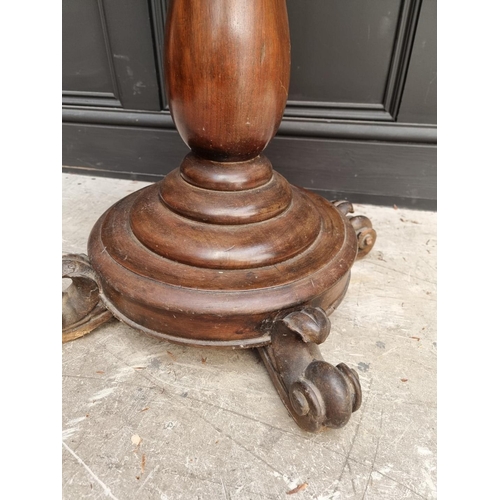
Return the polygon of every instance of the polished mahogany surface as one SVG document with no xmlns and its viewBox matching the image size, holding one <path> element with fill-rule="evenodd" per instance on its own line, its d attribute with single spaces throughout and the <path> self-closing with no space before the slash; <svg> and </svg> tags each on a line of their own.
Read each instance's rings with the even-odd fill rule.
<svg viewBox="0 0 500 500">
<path fill-rule="evenodd" d="M 102 216 L 94 228 L 89 241 L 89 258 L 101 281 L 103 299 L 116 316 L 145 332 L 175 341 L 201 345 L 222 345 L 248 347 L 269 343 L 269 327 L 277 314 L 308 304 L 331 312 L 341 300 L 347 288 L 350 270 L 357 253 L 356 233 L 342 211 L 324 199 L 291 185 L 276 171 L 262 152 L 278 128 L 286 102 L 290 67 L 290 44 L 285 0 L 172 0 L 169 5 L 165 46 L 166 79 L 170 111 L 182 137 L 192 150 L 179 167 L 161 181 L 123 199 Z"/>
<path fill-rule="evenodd" d="M 172 335 L 179 341 L 195 340 L 203 346 L 230 340 L 242 346 L 256 344 L 245 340 L 258 338 L 266 334 L 265 321 L 276 312 L 306 303 L 312 303 L 331 312 L 345 292 L 349 277 L 349 270 L 356 257 L 356 235 L 345 217 L 324 200 L 297 188 L 291 188 L 302 211 L 317 216 L 318 226 L 293 221 L 302 219 L 292 212 L 287 212 L 294 219 L 276 217 L 264 222 L 234 225 L 212 224 L 181 217 L 167 209 L 160 199 L 161 184 L 155 184 L 123 199 L 105 214 L 96 225 L 89 240 L 89 252 L 93 266 L 101 277 L 105 297 L 127 318 L 158 334 Z M 306 229 L 313 237 L 303 238 L 304 246 L 293 245 L 297 233 L 306 234 Z M 273 227 L 266 230 L 266 222 L 272 223 Z M 133 218 L 141 215 L 140 224 Z M 247 237 L 237 241 L 245 232 Z"/>
<path fill-rule="evenodd" d="M 207 1 L 173 0 L 168 15 L 165 54 L 166 83 L 170 110 L 179 133 L 188 146 L 202 157 L 218 161 L 237 161 L 254 158 L 262 151 L 277 131 L 285 106 L 288 92 L 290 72 L 290 43 L 285 0 L 211 0 Z"/>
<path fill-rule="evenodd" d="M 262 151 L 277 130 L 286 101 L 289 75 L 289 37 L 285 0 L 170 0 L 165 51 L 169 105 L 178 130 L 192 150 L 179 167 L 159 181 L 120 200 L 100 217 L 90 235 L 87 255 L 63 255 L 63 275 L 74 282 L 63 294 L 63 342 L 85 335 L 113 316 L 143 332 L 169 341 L 204 347 L 256 348 L 287 411 L 302 429 L 313 432 L 344 426 L 363 401 L 359 375 L 343 363 L 332 365 L 322 358 L 318 345 L 326 340 L 332 327 L 328 316 L 340 304 L 348 288 L 352 263 L 372 250 L 377 235 L 369 219 L 361 215 L 349 216 L 354 207 L 346 200 L 329 201 L 290 184 L 273 167 Z"/>
</svg>

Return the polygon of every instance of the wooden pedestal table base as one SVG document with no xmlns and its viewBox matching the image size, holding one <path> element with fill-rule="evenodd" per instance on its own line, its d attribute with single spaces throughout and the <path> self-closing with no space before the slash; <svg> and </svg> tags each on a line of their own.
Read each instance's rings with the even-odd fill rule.
<svg viewBox="0 0 500 500">
<path fill-rule="evenodd" d="M 362 216 L 345 217 L 352 207 L 349 202 L 323 203 L 347 232 L 329 230 L 323 236 L 331 246 L 339 238 L 344 242 L 338 254 L 326 252 L 316 236 L 313 245 L 303 253 L 302 258 L 313 263 L 314 249 L 319 248 L 325 262 L 314 272 L 301 271 L 305 276 L 287 283 L 284 274 L 290 263 L 294 266 L 300 261 L 300 256 L 271 266 L 247 269 L 194 268 L 160 257 L 138 243 L 137 237 L 123 236 L 131 233 L 129 207 L 142 196 L 143 190 L 126 198 L 113 207 L 98 221 L 89 241 L 89 249 L 99 272 L 94 271 L 86 255 L 63 255 L 63 277 L 70 277 L 73 282 L 63 295 L 63 341 L 72 340 L 88 333 L 114 316 L 133 327 L 151 335 L 174 342 L 197 346 L 244 348 L 257 347 L 277 391 L 290 414 L 302 429 L 314 432 L 326 427 L 341 428 L 361 405 L 361 389 L 357 373 L 342 363 L 334 366 L 324 361 L 318 347 L 329 335 L 331 325 L 326 312 L 331 313 L 339 305 L 347 289 L 352 260 L 366 255 L 375 242 L 376 234 L 367 218 Z M 276 286 L 265 288 L 257 281 L 257 288 L 247 289 L 260 272 Z M 187 272 L 195 270 L 198 274 L 190 279 L 200 286 L 205 282 L 205 289 L 190 288 L 180 285 L 183 279 L 189 281 Z M 162 275 L 161 269 L 153 267 L 161 262 L 164 266 L 163 274 L 176 283 L 170 291 L 168 283 L 153 281 Z M 189 296 L 184 303 L 174 304 L 166 297 L 169 293 Z M 115 267 L 105 286 L 101 277 L 107 276 L 101 266 Z M 149 255 L 151 262 L 150 273 L 133 267 L 144 265 Z M 147 285 L 158 298 L 157 304 L 151 305 Z M 307 290 L 304 298 L 296 299 L 305 284 Z M 318 288 L 326 282 L 330 288 L 318 294 Z M 244 307 L 248 294 L 251 310 Z M 329 241 L 336 232 L 343 236 Z M 158 185 L 153 185 L 150 190 L 157 193 Z M 206 302 L 200 301 L 199 294 L 206 296 Z M 165 268 L 167 262 L 172 266 L 175 270 Z M 233 289 L 223 290 L 232 282 Z M 103 238 L 110 246 L 105 248 Z M 255 306 L 256 298 L 261 310 Z"/>
<path fill-rule="evenodd" d="M 160 181 L 122 199 L 100 217 L 89 236 L 88 255 L 64 255 L 62 275 L 74 281 L 63 296 L 63 341 L 82 336 L 113 316 L 144 333 L 169 341 L 203 347 L 257 348 L 284 404 L 301 429 L 316 431 L 328 427 L 342 427 L 361 404 L 361 390 L 357 374 L 342 363 L 334 367 L 323 360 L 318 347 L 330 332 L 329 316 L 341 302 L 348 288 L 351 268 L 355 260 L 369 253 L 377 236 L 366 216 L 349 216 L 353 209 L 348 201 L 330 202 L 306 190 L 291 185 L 274 169 L 262 152 L 277 131 L 286 103 L 290 72 L 290 45 L 285 0 L 212 0 L 205 2 L 170 0 L 165 43 L 165 76 L 170 111 L 179 133 L 191 150 L 180 166 Z"/>
</svg>

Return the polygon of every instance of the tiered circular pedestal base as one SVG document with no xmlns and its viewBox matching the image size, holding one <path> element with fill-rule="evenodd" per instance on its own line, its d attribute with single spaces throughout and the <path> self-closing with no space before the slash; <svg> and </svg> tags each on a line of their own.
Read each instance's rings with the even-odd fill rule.
<svg viewBox="0 0 500 500">
<path fill-rule="evenodd" d="M 63 298 L 63 336 L 82 336 L 109 318 L 106 310 L 134 328 L 166 340 L 190 345 L 241 348 L 256 347 L 287 410 L 303 430 L 317 431 L 327 427 L 341 428 L 361 405 L 361 388 L 357 374 L 342 363 L 334 366 L 324 361 L 318 347 L 330 334 L 329 315 L 345 296 L 354 259 L 369 253 L 377 236 L 366 216 L 345 217 L 353 209 L 348 201 L 331 203 L 303 189 L 293 187 L 275 171 L 262 152 L 277 131 L 286 103 L 290 69 L 290 46 L 285 0 L 212 0 L 205 2 L 174 0 L 169 3 L 165 49 L 165 76 L 169 108 L 181 137 L 191 150 L 180 166 L 161 181 L 120 200 L 99 219 L 90 235 L 87 256 L 67 255 L 63 260 L 63 275 L 73 278 L 73 285 Z"/>
<path fill-rule="evenodd" d="M 115 316 L 137 329 L 170 341 L 202 346 L 255 347 L 270 343 L 270 328 L 276 316 L 304 305 L 318 306 L 330 314 L 343 298 L 348 285 L 351 267 L 356 257 L 357 243 L 355 231 L 344 215 L 328 201 L 303 189 L 291 186 L 282 176 L 272 170 L 263 156 L 246 165 L 245 182 L 237 184 L 238 171 L 233 165 L 227 169 L 228 178 L 212 169 L 213 190 L 195 184 L 202 169 L 197 169 L 192 156 L 188 156 L 180 168 L 170 173 L 164 180 L 134 193 L 115 204 L 97 222 L 89 238 L 88 253 L 91 264 L 100 280 L 102 300 Z M 249 170 L 256 174 L 252 177 L 247 174 Z M 206 186 L 210 180 L 202 179 Z"/>
</svg>

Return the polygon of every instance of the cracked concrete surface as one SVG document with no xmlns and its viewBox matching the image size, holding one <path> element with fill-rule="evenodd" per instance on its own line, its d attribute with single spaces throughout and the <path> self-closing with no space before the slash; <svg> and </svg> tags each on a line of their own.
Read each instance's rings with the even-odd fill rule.
<svg viewBox="0 0 500 500">
<path fill-rule="evenodd" d="M 87 336 L 63 345 L 62 367 L 63 379 L 63 498 L 68 499 L 221 499 L 244 500 L 294 498 L 298 500 L 377 499 L 436 499 L 436 213 L 357 204 L 356 212 L 370 217 L 379 236 L 372 254 L 354 265 L 349 291 L 339 309 L 331 316 L 333 332 L 321 348 L 325 359 L 333 363 L 344 362 L 358 370 L 364 393 L 364 403 L 345 428 L 315 435 L 301 431 L 287 414 L 257 354 L 252 351 L 206 350 L 178 346 L 150 338 L 114 320 Z M 117 200 L 147 184 L 142 182 L 95 178 L 63 174 L 63 251 L 85 253 L 88 234 L 101 213 Z M 298 493 L 287 495 L 290 490 L 307 482 Z"/>
</svg>

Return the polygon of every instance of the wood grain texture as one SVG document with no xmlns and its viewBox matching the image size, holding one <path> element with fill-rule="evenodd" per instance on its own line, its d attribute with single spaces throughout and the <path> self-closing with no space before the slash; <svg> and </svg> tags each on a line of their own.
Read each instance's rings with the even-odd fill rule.
<svg viewBox="0 0 500 500">
<path fill-rule="evenodd" d="M 206 189 L 195 186 L 185 181 L 179 170 L 175 171 L 167 175 L 161 183 L 160 190 L 160 198 L 170 209 L 183 216 L 201 221 L 222 224 L 236 224 L 258 222 L 266 220 L 281 214 L 290 207 L 292 200 L 291 187 L 284 177 L 277 173 L 272 173 L 268 182 L 252 189 L 234 191 L 214 190 Z M 253 178 L 242 174 L 243 184 L 248 184 Z"/>
<path fill-rule="evenodd" d="M 228 191 L 237 191 L 256 188 L 261 186 L 271 181 L 273 175 L 271 162 L 262 154 L 257 157 L 248 161 L 244 161 L 235 163 L 225 162 L 226 163 L 215 162 L 197 157 L 191 153 L 185 157 L 180 167 L 180 173 L 183 179 L 192 185 L 211 190 Z"/>
<path fill-rule="evenodd" d="M 173 117 L 182 137 L 192 150 L 177 168 L 160 181 L 121 200 L 103 215 L 92 231 L 88 247 L 90 261 L 100 279 L 103 301 L 117 317 L 149 334 L 186 344 L 252 347 L 268 343 L 274 319 L 282 312 L 309 305 L 331 312 L 341 301 L 347 289 L 351 268 L 357 254 L 356 232 L 343 213 L 326 200 L 288 183 L 261 153 L 278 128 L 286 100 L 289 74 L 289 39 L 285 0 L 214 0 L 207 2 L 173 0 L 170 5 L 166 43 L 166 79 Z"/>
<path fill-rule="evenodd" d="M 302 252 L 314 242 L 319 235 L 321 227 L 321 218 L 315 207 L 303 194 L 296 192 L 289 209 L 281 215 L 254 224 L 253 216 L 247 224 L 227 225 L 225 219 L 218 223 L 214 220 L 210 223 L 190 219 L 168 210 L 160 200 L 157 189 L 148 189 L 139 195 L 131 209 L 130 224 L 135 236 L 146 246 L 156 253 L 173 260 L 203 267 L 224 269 L 260 267 L 274 264 L 289 259 Z M 301 224 L 296 224 L 299 219 Z"/>
<path fill-rule="evenodd" d="M 237 341 L 241 347 L 256 345 L 251 339 L 267 335 L 266 320 L 279 312 L 306 303 L 310 303 L 329 311 L 339 303 L 348 286 L 350 268 L 356 257 L 357 248 L 355 231 L 345 217 L 324 199 L 294 188 L 298 201 L 312 213 L 316 212 L 321 228 L 316 237 L 304 248 L 299 246 L 300 240 L 308 241 L 306 236 L 296 236 L 307 228 L 304 224 L 297 224 L 297 214 L 270 220 L 281 228 L 258 233 L 261 223 L 233 226 L 209 224 L 202 230 L 199 223 L 175 215 L 157 201 L 158 216 L 178 217 L 177 223 L 165 223 L 163 232 L 145 219 L 135 220 L 135 215 L 148 205 L 148 199 L 158 200 L 158 183 L 120 201 L 101 217 L 91 233 L 88 250 L 92 265 L 101 279 L 101 285 L 108 302 L 136 327 L 148 329 L 150 333 L 181 342 L 211 345 Z M 239 244 L 234 253 L 222 258 L 220 249 L 214 247 L 220 235 Z M 298 228 L 292 239 L 286 237 L 287 229 Z M 245 231 L 248 237 L 238 240 Z M 243 233 L 232 232 L 239 227 Z"/>
<path fill-rule="evenodd" d="M 260 289 L 288 284 L 296 280 L 298 276 L 297 269 L 308 269 L 311 275 L 319 274 L 325 263 L 326 256 L 330 256 L 332 269 L 337 264 L 341 269 L 327 278 L 335 281 L 344 273 L 346 265 L 341 251 L 344 245 L 353 241 L 354 235 L 350 233 L 344 234 L 343 218 L 336 212 L 332 212 L 329 204 L 325 201 L 317 206 L 323 225 L 320 238 L 306 251 L 289 260 L 257 269 L 232 269 L 228 272 L 220 272 L 220 269 L 207 267 L 194 268 L 188 264 L 172 260 L 166 261 L 166 258 L 152 251 L 143 244 L 139 244 L 130 227 L 130 210 L 139 192 L 123 200 L 115 207 L 97 224 L 100 228 L 101 250 L 105 250 L 113 260 L 132 272 L 151 279 L 177 286 L 186 286 L 186 277 L 189 273 L 189 286 L 194 289 L 209 290 L 225 290 L 232 291 Z M 310 284 L 314 285 L 318 282 L 315 277 Z M 349 253 L 348 258 L 353 257 Z"/>
<path fill-rule="evenodd" d="M 290 69 L 290 48 L 288 22 L 285 2 L 281 0 L 214 0 L 207 2 L 194 2 L 190 0 L 175 0 L 170 3 L 167 25 L 165 52 L 165 76 L 169 107 L 180 135 L 192 150 L 204 157 L 221 161 L 245 160 L 257 156 L 265 147 L 277 131 L 286 103 L 288 92 Z"/>
</svg>

